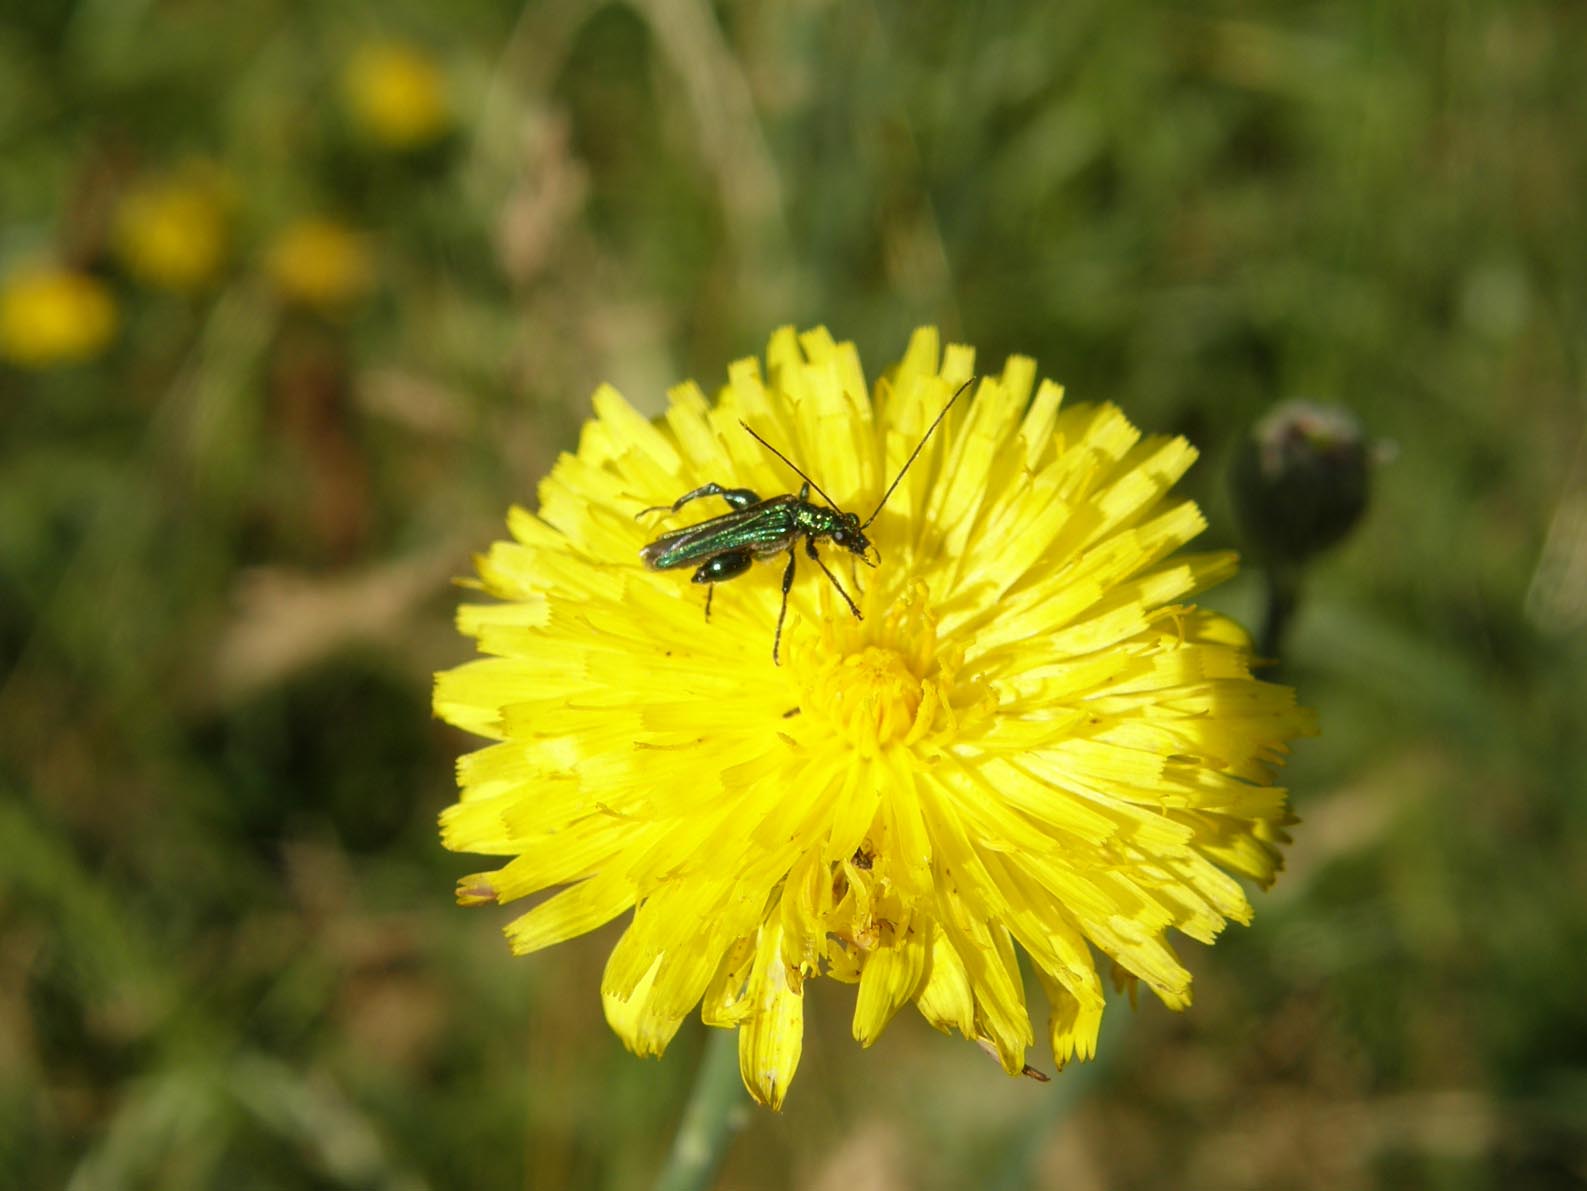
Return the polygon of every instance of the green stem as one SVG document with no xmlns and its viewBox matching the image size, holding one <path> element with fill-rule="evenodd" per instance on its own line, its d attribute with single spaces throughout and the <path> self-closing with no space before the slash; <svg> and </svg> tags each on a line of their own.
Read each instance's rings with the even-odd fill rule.
<svg viewBox="0 0 1587 1191">
<path fill-rule="evenodd" d="M 1265 679 L 1275 680 L 1279 679 L 1285 636 L 1298 606 L 1300 591 L 1299 568 L 1277 564 L 1271 564 L 1265 568 L 1266 588 L 1266 605 L 1263 625 L 1257 647 L 1258 656 L 1272 663 L 1262 675 Z"/>
<path fill-rule="evenodd" d="M 655 1185 L 655 1191 L 702 1191 L 711 1186 L 732 1138 L 748 1117 L 748 1099 L 739 1074 L 737 1029 L 711 1028 L 690 1097 L 665 1167 Z"/>
</svg>

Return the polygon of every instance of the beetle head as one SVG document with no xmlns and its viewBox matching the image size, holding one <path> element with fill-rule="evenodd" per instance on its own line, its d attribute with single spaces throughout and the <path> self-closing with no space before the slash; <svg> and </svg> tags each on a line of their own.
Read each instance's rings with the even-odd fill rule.
<svg viewBox="0 0 1587 1191">
<path fill-rule="evenodd" d="M 850 512 L 840 512 L 835 519 L 835 523 L 829 536 L 834 545 L 841 547 L 860 557 L 868 565 L 875 567 L 879 561 L 879 552 L 875 552 L 874 548 L 862 529 L 857 514 Z M 873 562 L 872 553 L 877 553 L 877 559 Z"/>
</svg>

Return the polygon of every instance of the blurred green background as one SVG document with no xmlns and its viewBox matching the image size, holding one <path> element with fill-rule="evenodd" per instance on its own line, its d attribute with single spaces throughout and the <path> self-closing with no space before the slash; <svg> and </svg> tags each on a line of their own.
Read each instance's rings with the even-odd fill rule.
<svg viewBox="0 0 1587 1191">
<path fill-rule="evenodd" d="M 780 323 L 827 324 L 879 372 L 921 321 L 977 346 L 985 366 L 1025 351 L 1079 400 L 1114 399 L 1144 428 L 1185 433 L 1205 452 L 1187 487 L 1214 519 L 1207 545 L 1236 543 L 1224 473 L 1241 432 L 1276 400 L 1305 396 L 1353 408 L 1379 446 L 1373 505 L 1360 532 L 1311 568 L 1284 665 L 1325 728 L 1288 771 L 1300 818 L 1288 874 L 1213 951 L 1183 946 L 1198 979 L 1191 1011 L 1114 1007 L 1099 1060 L 1043 1085 L 1007 1079 L 976 1049 L 904 1013 L 869 1053 L 847 1039 L 851 989 L 814 985 L 805 1060 L 784 1114 L 754 1113 L 722 1173 L 731 1188 L 1562 1188 L 1587 1186 L 1587 456 L 1583 415 L 1587 321 L 1587 6 L 1507 0 L 1192 5 L 680 0 L 322 4 L 277 0 L 5 0 L 0 33 L 0 1186 L 38 1188 L 623 1188 L 647 1185 L 665 1154 L 703 1039 L 692 1025 L 660 1064 L 630 1058 L 603 1024 L 596 989 L 612 932 L 513 961 L 495 928 L 509 912 L 457 910 L 451 885 L 478 862 L 441 852 L 433 827 L 466 740 L 429 718 L 430 673 L 469 656 L 450 624 L 458 576 L 576 433 L 595 383 L 608 378 L 650 412 L 677 378 L 717 379 Z M 1209 601 L 1251 622 L 1260 617 L 1260 580 L 1251 571 Z"/>
</svg>

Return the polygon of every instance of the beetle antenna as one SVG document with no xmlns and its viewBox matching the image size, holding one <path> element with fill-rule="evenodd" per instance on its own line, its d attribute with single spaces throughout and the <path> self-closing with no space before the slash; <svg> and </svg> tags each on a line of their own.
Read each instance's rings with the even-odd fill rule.
<svg viewBox="0 0 1587 1191">
<path fill-rule="evenodd" d="M 806 482 L 835 510 L 841 512 L 840 507 L 821 489 L 819 485 L 781 452 L 774 447 L 752 428 L 740 419 L 740 425 L 763 446 L 783 462 Z"/>
<path fill-rule="evenodd" d="M 978 377 L 972 376 L 964 382 L 959 387 L 928 428 L 909 457 L 906 461 L 872 513 L 861 526 L 862 530 L 868 527 L 877 517 L 905 474 L 916 459 L 925 445 L 957 400 Z"/>
</svg>

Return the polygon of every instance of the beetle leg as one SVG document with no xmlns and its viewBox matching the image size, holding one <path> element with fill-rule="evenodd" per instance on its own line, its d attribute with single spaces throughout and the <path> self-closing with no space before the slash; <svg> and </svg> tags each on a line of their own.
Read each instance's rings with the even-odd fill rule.
<svg viewBox="0 0 1587 1191">
<path fill-rule="evenodd" d="M 855 603 L 817 553 L 814 537 L 807 537 L 805 541 L 807 554 L 822 570 L 847 603 L 855 618 L 863 620 L 863 616 Z"/>
<path fill-rule="evenodd" d="M 672 505 L 655 506 L 644 509 L 636 514 L 636 518 L 650 513 L 663 512 L 679 512 L 687 504 L 693 500 L 712 496 L 719 496 L 735 510 L 743 510 L 761 502 L 757 494 L 751 490 L 742 488 L 734 489 L 725 488 L 712 481 L 678 498 Z"/>
<path fill-rule="evenodd" d="M 788 563 L 785 569 L 781 584 L 782 598 L 774 639 L 773 659 L 775 665 L 780 665 L 780 638 L 786 613 L 789 596 L 795 575 L 796 563 L 795 544 L 790 544 L 788 551 Z"/>
</svg>

